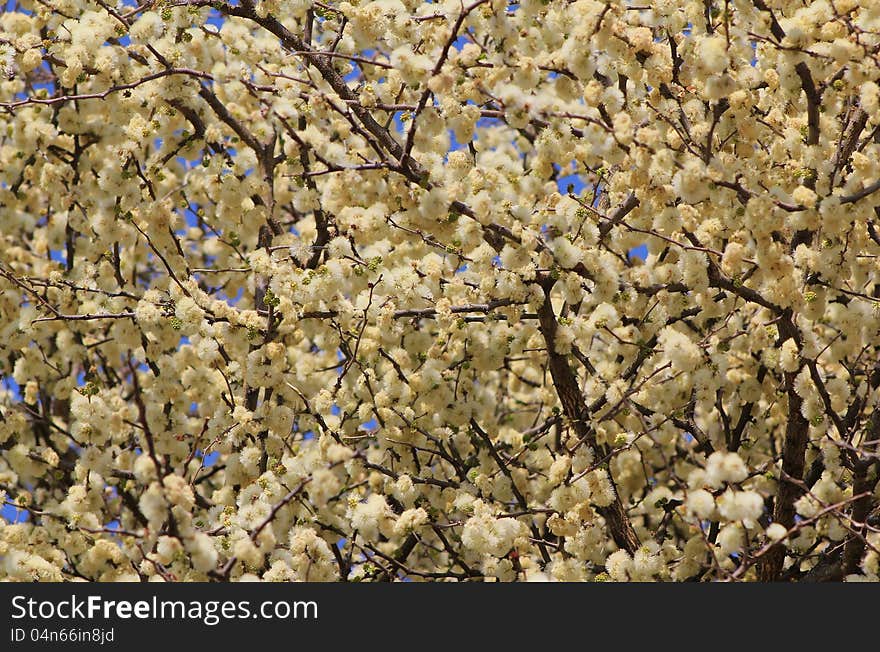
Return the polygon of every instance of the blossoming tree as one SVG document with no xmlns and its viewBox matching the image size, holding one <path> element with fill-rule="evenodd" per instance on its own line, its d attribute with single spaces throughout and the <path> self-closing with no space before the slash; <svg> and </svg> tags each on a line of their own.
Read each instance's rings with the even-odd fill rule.
<svg viewBox="0 0 880 652">
<path fill-rule="evenodd" d="M 0 576 L 18 580 L 229 580 L 877 580 L 880 542 L 880 311 L 880 4 L 866 0 L 522 0 L 348 0 L 147 0 L 143 3 L 72 0 L 9 0 L 0 22 L 0 489 L 10 522 L 0 527 Z"/>
</svg>

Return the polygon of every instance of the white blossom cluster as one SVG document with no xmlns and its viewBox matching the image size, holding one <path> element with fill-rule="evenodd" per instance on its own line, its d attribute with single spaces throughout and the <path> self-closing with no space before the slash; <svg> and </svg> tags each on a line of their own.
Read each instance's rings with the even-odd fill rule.
<svg viewBox="0 0 880 652">
<path fill-rule="evenodd" d="M 21 522 L 0 524 L 0 578 L 18 581 L 580 581 L 880 579 L 880 5 L 870 0 L 472 0 L 330 0 L 202 0 L 110 5 L 79 0 L 22 1 L 0 16 L 0 503 Z"/>
</svg>

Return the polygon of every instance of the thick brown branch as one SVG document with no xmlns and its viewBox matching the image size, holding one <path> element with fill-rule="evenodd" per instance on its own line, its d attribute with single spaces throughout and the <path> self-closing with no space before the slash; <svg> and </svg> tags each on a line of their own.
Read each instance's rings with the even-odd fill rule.
<svg viewBox="0 0 880 652">
<path fill-rule="evenodd" d="M 558 323 L 552 309 L 549 287 L 545 291 L 545 299 L 539 310 L 540 329 L 546 345 L 552 379 L 565 414 L 579 438 L 601 454 L 605 452 L 597 444 L 595 432 L 589 422 L 590 414 L 576 378 L 564 356 L 556 351 L 556 335 Z M 632 554 L 639 548 L 640 542 L 621 502 L 610 473 L 609 478 L 614 488 L 615 498 L 611 505 L 599 508 L 599 512 L 605 519 L 615 543 L 621 548 Z"/>
</svg>

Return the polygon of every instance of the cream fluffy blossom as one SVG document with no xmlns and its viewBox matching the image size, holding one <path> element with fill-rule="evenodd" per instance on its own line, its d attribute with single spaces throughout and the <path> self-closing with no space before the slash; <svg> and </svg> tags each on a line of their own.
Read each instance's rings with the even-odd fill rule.
<svg viewBox="0 0 880 652">
<path fill-rule="evenodd" d="M 695 514 L 699 518 L 705 519 L 710 517 L 715 510 L 715 500 L 711 493 L 702 489 L 688 493 L 687 504 L 688 510 Z"/>
<path fill-rule="evenodd" d="M 779 541 L 784 539 L 787 533 L 787 529 L 782 525 L 778 523 L 773 523 L 767 527 L 766 532 L 767 537 L 771 540 L 775 542 Z"/>
<path fill-rule="evenodd" d="M 0 432 L 0 500 L 27 520 L 0 528 L 0 575 L 13 580 L 312 581 L 414 579 L 503 581 L 800 580 L 822 571 L 849 580 L 878 580 L 876 455 L 880 326 L 880 142 L 880 69 L 876 64 L 880 15 L 872 2 L 822 0 L 712 3 L 677 0 L 642 3 L 552 0 L 517 3 L 267 0 L 250 3 L 160 3 L 123 13 L 102 4 L 66 0 L 0 12 Z"/>
<path fill-rule="evenodd" d="M 352 526 L 367 540 L 374 540 L 378 538 L 380 529 L 384 530 L 389 527 L 391 519 L 391 512 L 384 497 L 380 495 L 371 495 L 364 503 L 360 503 L 352 510 L 351 521 Z"/>
<path fill-rule="evenodd" d="M 706 479 L 709 485 L 713 487 L 719 487 L 728 482 L 740 482 L 746 479 L 748 475 L 748 469 L 741 457 L 735 453 L 729 453 L 715 452 L 709 457 L 706 469 Z"/>
<path fill-rule="evenodd" d="M 753 521 L 757 519 L 762 513 L 764 508 L 763 499 L 759 494 L 753 491 L 733 491 L 729 489 L 718 498 L 718 507 L 720 512 L 723 517 L 732 521 L 748 520 Z"/>
<path fill-rule="evenodd" d="M 503 556 L 512 548 L 517 538 L 523 536 L 526 531 L 524 524 L 513 518 L 496 518 L 490 507 L 481 501 L 477 501 L 474 506 L 474 515 L 465 523 L 462 533 L 462 543 L 468 548 L 479 553 L 497 556 Z"/>
<path fill-rule="evenodd" d="M 417 530 L 422 526 L 428 522 L 428 515 L 423 508 L 415 508 L 406 511 L 401 514 L 395 523 L 394 527 L 395 533 L 400 535 L 405 534 L 409 534 Z"/>
<path fill-rule="evenodd" d="M 692 371 L 700 364 L 701 353 L 699 348 L 690 337 L 672 327 L 667 327 L 661 333 L 657 342 L 663 347 L 665 356 L 672 362 L 674 368 L 685 371 Z"/>
<path fill-rule="evenodd" d="M 293 578 L 300 581 L 314 581 L 321 582 L 331 581 L 338 578 L 338 571 L 331 551 L 327 542 L 317 536 L 315 532 L 308 528 L 296 528 L 290 532 L 290 546 L 291 560 L 290 567 L 294 573 Z"/>
<path fill-rule="evenodd" d="M 697 65 L 704 67 L 709 74 L 717 74 L 724 71 L 728 65 L 728 54 L 727 50 L 728 46 L 724 38 L 720 36 L 714 36 L 707 38 L 701 39 L 698 43 L 696 50 L 696 61 Z"/>
</svg>

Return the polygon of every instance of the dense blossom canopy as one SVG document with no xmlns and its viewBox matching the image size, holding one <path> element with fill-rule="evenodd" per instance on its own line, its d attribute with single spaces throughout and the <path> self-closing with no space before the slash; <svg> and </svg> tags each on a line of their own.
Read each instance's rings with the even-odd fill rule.
<svg viewBox="0 0 880 652">
<path fill-rule="evenodd" d="M 16 580 L 701 580 L 878 579 L 880 428 L 880 3 L 870 0 L 438 0 L 145 0 L 9 0 L 0 20 L 0 495 L 22 518 L 0 527 L 0 577 Z"/>
</svg>

